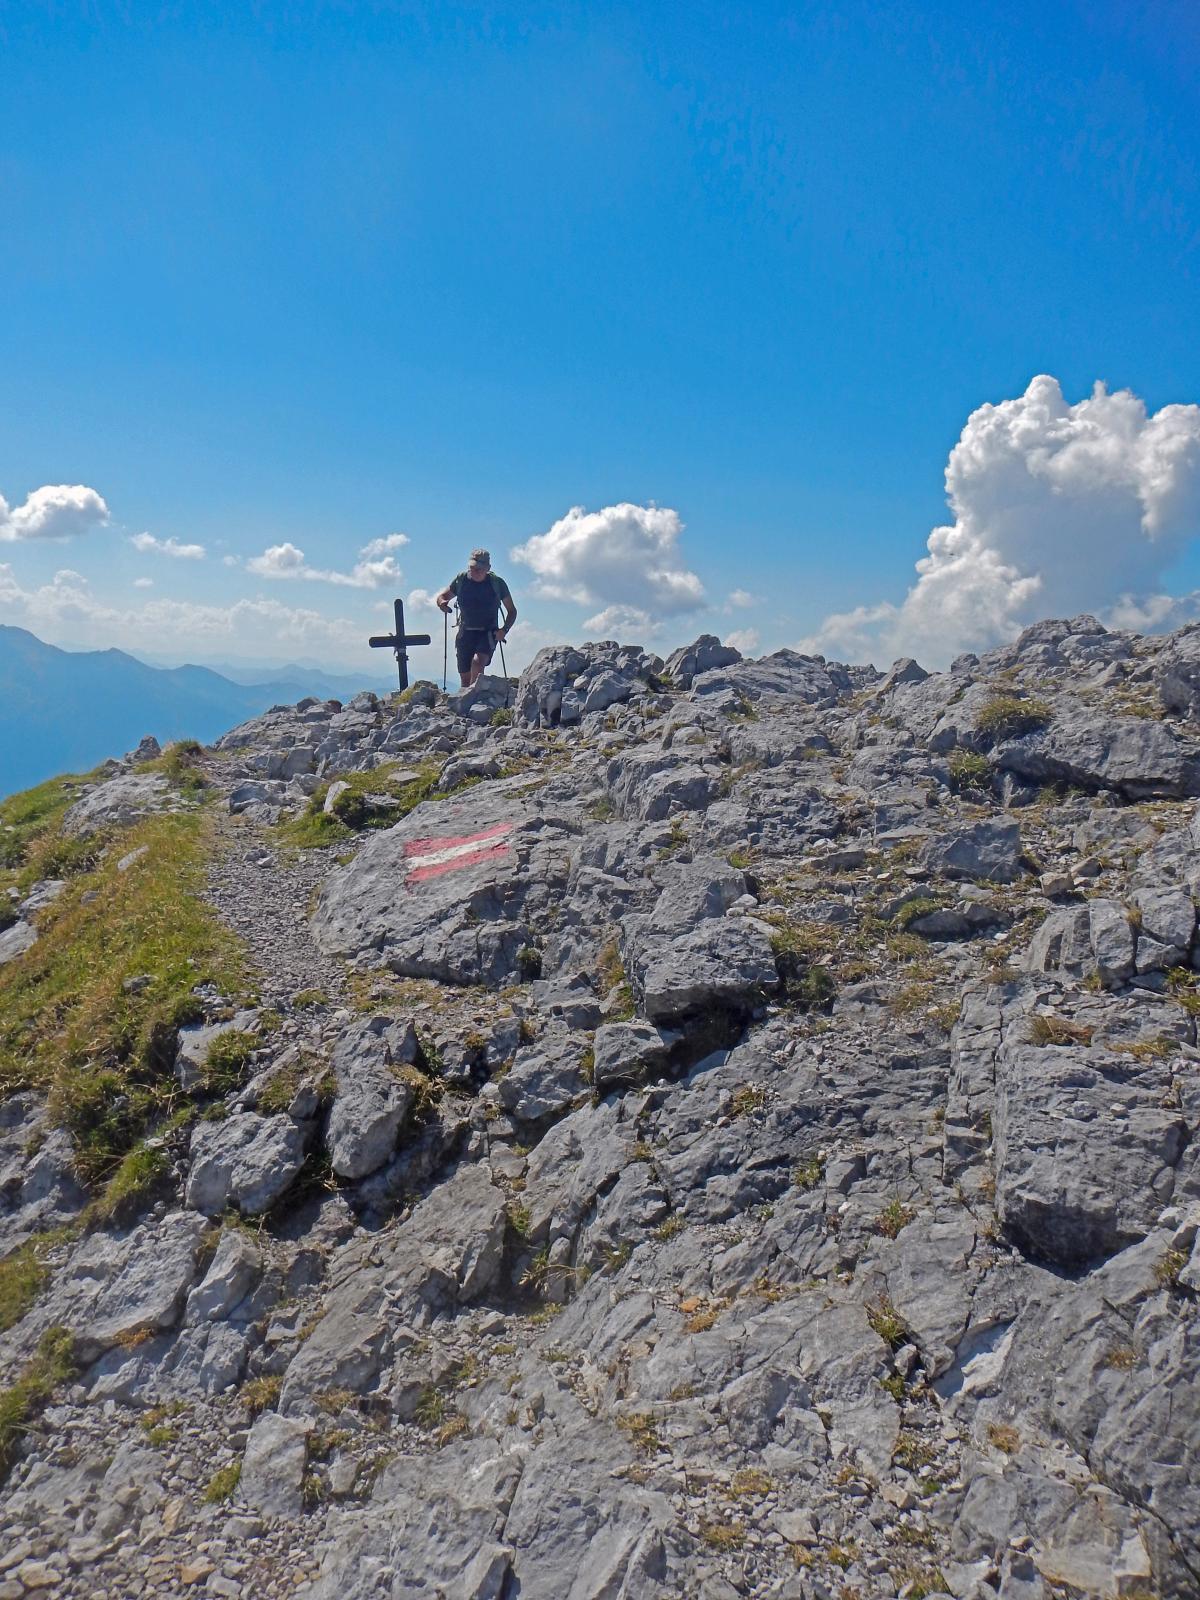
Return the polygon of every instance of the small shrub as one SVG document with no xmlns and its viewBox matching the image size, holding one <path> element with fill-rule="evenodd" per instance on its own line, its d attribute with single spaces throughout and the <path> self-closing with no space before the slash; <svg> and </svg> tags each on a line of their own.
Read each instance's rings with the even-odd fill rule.
<svg viewBox="0 0 1200 1600">
<path fill-rule="evenodd" d="M 733 1092 L 729 1107 L 729 1114 L 733 1119 L 738 1119 L 763 1109 L 767 1102 L 767 1092 L 764 1087 L 753 1085 L 744 1085 Z"/>
<path fill-rule="evenodd" d="M 1178 1286 L 1180 1275 L 1188 1260 L 1186 1253 L 1180 1250 L 1169 1249 L 1156 1262 L 1153 1269 L 1155 1279 L 1161 1287 L 1172 1290 Z"/>
<path fill-rule="evenodd" d="M 446 1418 L 448 1402 L 445 1396 L 437 1387 L 430 1385 L 423 1389 L 418 1399 L 413 1418 L 419 1427 L 431 1432 L 441 1426 Z"/>
<path fill-rule="evenodd" d="M 498 708 L 493 711 L 490 720 L 490 725 L 494 727 L 509 726 L 514 722 L 515 713 L 512 708 Z"/>
<path fill-rule="evenodd" d="M 664 1220 L 655 1230 L 655 1237 L 661 1241 L 668 1241 L 676 1237 L 686 1229 L 686 1221 L 682 1215 L 675 1213 Z"/>
<path fill-rule="evenodd" d="M 881 1387 L 898 1403 L 903 1401 L 906 1391 L 905 1380 L 898 1373 L 879 1380 Z"/>
<path fill-rule="evenodd" d="M 303 1010 L 320 1008 L 329 1005 L 329 998 L 325 991 L 316 988 L 303 990 L 294 995 L 292 1001 L 293 1008 L 297 1010 Z"/>
<path fill-rule="evenodd" d="M 943 907 L 943 902 L 936 898 L 928 896 L 917 896 L 900 907 L 891 920 L 894 927 L 905 931 L 918 919 Z"/>
<path fill-rule="evenodd" d="M 99 1221 L 108 1221 L 121 1214 L 130 1215 L 145 1205 L 157 1189 L 164 1184 L 170 1173 L 170 1163 L 164 1150 L 141 1143 L 127 1153 L 107 1182 L 102 1193 L 89 1209 L 90 1218 Z"/>
<path fill-rule="evenodd" d="M 1103 1363 L 1106 1367 L 1117 1370 L 1129 1370 L 1137 1365 L 1139 1358 L 1137 1350 L 1133 1346 L 1126 1344 L 1111 1346 L 1104 1356 Z"/>
<path fill-rule="evenodd" d="M 50 1234 L 30 1239 L 0 1260 L 0 1333 L 6 1332 L 20 1322 L 35 1303 L 50 1279 L 51 1271 L 44 1257 L 49 1246 L 60 1241 L 61 1235 Z"/>
<path fill-rule="evenodd" d="M 658 1430 L 657 1420 L 652 1412 L 641 1412 L 622 1415 L 616 1419 L 617 1427 L 628 1435 L 637 1450 L 643 1454 L 655 1454 L 662 1448 Z"/>
<path fill-rule="evenodd" d="M 1031 1041 L 1036 1045 L 1046 1047 L 1078 1044 L 1089 1045 L 1094 1031 L 1092 1027 L 1074 1022 L 1069 1019 L 1040 1013 L 1032 1018 L 1030 1026 Z"/>
<path fill-rule="evenodd" d="M 523 980 L 529 982 L 540 978 L 542 974 L 543 962 L 542 952 L 533 946 L 524 946 L 517 952 L 516 961 L 516 966 Z"/>
<path fill-rule="evenodd" d="M 519 1287 L 536 1293 L 543 1290 L 549 1278 L 551 1268 L 548 1245 L 543 1245 L 535 1255 L 522 1274 L 519 1283 Z"/>
<path fill-rule="evenodd" d="M 700 1537 L 709 1547 L 721 1552 L 730 1552 L 740 1549 L 745 1541 L 745 1532 L 737 1525 L 705 1521 L 700 1523 Z"/>
<path fill-rule="evenodd" d="M 203 1073 L 204 1085 L 211 1093 L 225 1095 L 240 1087 L 244 1080 L 246 1067 L 261 1041 L 256 1035 L 238 1029 L 230 1029 L 217 1036 L 210 1047 L 204 1062 Z"/>
<path fill-rule="evenodd" d="M 818 1157 L 814 1156 L 805 1162 L 799 1164 L 792 1169 L 792 1181 L 794 1186 L 804 1191 L 813 1190 L 822 1181 L 824 1172 L 824 1162 Z"/>
<path fill-rule="evenodd" d="M 200 767 L 203 753 L 202 748 L 195 739 L 187 739 L 170 744 L 158 760 L 147 764 L 150 770 L 159 770 L 166 776 L 173 786 L 186 795 L 197 796 L 207 787 L 207 781 Z"/>
<path fill-rule="evenodd" d="M 876 1231 L 888 1238 L 895 1239 L 901 1230 L 914 1219 L 915 1212 L 897 1197 L 893 1197 L 885 1206 L 876 1219 L 875 1225 Z"/>
<path fill-rule="evenodd" d="M 910 1430 L 901 1430 L 892 1458 L 902 1467 L 915 1474 L 922 1468 L 931 1464 L 936 1460 L 936 1453 L 933 1447 Z"/>
<path fill-rule="evenodd" d="M 733 1476 L 730 1491 L 735 1497 L 760 1497 L 770 1493 L 774 1487 L 774 1481 L 766 1473 L 754 1468 L 739 1469 Z"/>
</svg>

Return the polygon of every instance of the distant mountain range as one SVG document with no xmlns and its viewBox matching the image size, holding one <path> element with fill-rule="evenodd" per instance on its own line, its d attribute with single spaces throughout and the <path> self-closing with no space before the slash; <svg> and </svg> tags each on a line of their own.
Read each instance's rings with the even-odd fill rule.
<svg viewBox="0 0 1200 1600">
<path fill-rule="evenodd" d="M 68 652 L 43 642 L 24 629 L 0 625 L 0 798 L 63 772 L 85 771 L 136 746 L 144 734 L 153 734 L 163 743 L 186 736 L 206 742 L 276 703 L 292 703 L 308 695 L 346 699 L 360 688 L 380 689 L 378 680 L 360 682 L 297 666 L 267 681 L 238 683 L 206 667 L 155 668 L 119 650 Z"/>
</svg>

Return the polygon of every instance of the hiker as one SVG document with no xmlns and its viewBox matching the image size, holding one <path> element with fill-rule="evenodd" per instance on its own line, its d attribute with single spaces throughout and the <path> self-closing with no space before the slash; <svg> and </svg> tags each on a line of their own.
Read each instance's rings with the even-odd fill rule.
<svg viewBox="0 0 1200 1600">
<path fill-rule="evenodd" d="M 467 570 L 456 577 L 436 598 L 437 605 L 445 614 L 449 613 L 452 599 L 458 601 L 459 623 L 456 635 L 456 658 L 463 690 L 471 687 L 490 664 L 497 644 L 506 641 L 517 616 L 517 610 L 506 582 L 491 570 L 490 554 L 487 549 L 479 548 L 472 551 Z M 497 628 L 497 616 L 500 605 L 504 607 L 504 626 Z"/>
</svg>

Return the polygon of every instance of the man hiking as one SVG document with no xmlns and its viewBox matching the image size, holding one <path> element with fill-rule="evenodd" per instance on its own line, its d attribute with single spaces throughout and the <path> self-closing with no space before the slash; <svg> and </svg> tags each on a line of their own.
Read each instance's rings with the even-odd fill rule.
<svg viewBox="0 0 1200 1600">
<path fill-rule="evenodd" d="M 478 548 L 473 550 L 466 571 L 458 575 L 436 598 L 437 606 L 448 615 L 452 599 L 456 600 L 459 608 L 459 624 L 456 636 L 456 658 L 463 690 L 471 687 L 490 664 L 497 643 L 505 641 L 516 619 L 517 610 L 506 582 L 492 571 L 489 550 Z M 503 627 L 497 627 L 497 613 L 502 604 L 505 614 Z"/>
</svg>

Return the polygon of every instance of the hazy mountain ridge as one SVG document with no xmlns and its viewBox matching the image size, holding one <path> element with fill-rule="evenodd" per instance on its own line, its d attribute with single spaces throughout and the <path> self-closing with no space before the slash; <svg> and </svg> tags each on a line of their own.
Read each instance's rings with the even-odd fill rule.
<svg viewBox="0 0 1200 1600">
<path fill-rule="evenodd" d="M 69 652 L 45 643 L 24 629 L 0 625 L 0 798 L 65 771 L 85 771 L 136 746 L 143 734 L 154 734 L 162 743 L 183 737 L 209 742 L 231 725 L 281 702 L 293 702 L 311 693 L 327 698 L 332 682 L 326 674 L 301 670 L 295 678 L 272 677 L 269 681 L 236 682 L 209 668 L 187 665 L 174 668 L 151 667 L 120 650 Z"/>
</svg>

